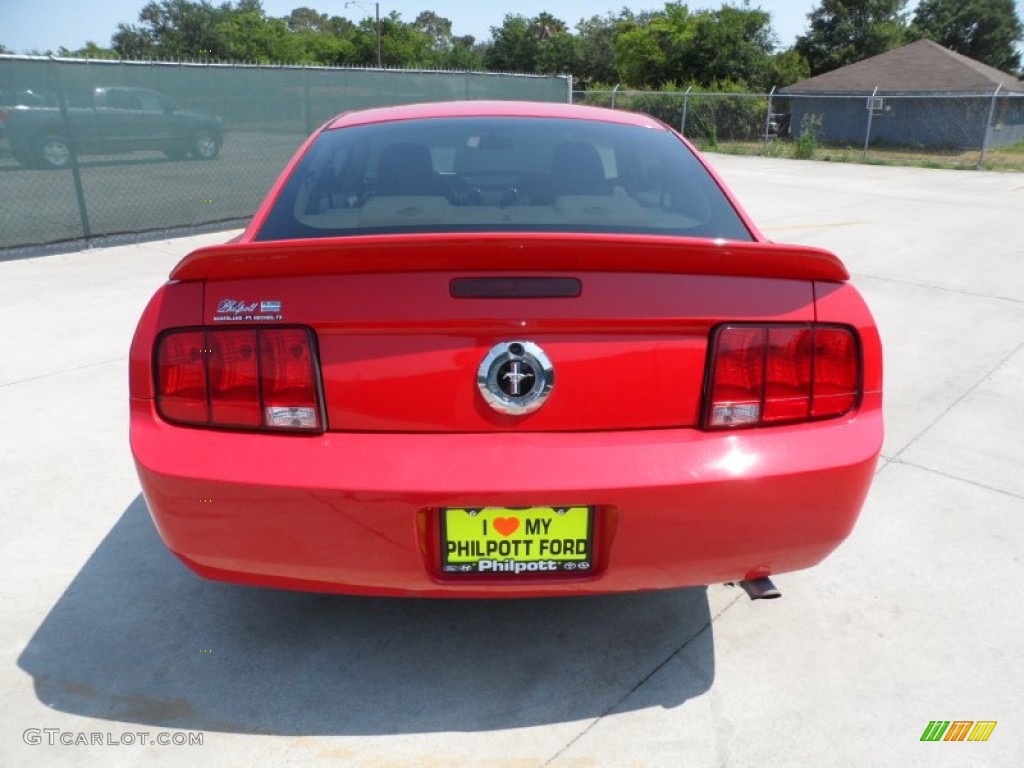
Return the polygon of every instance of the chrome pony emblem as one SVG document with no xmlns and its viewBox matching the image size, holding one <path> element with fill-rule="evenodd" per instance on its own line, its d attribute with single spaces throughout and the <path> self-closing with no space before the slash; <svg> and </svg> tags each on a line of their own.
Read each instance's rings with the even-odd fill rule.
<svg viewBox="0 0 1024 768">
<path fill-rule="evenodd" d="M 494 346 L 485 357 L 478 370 L 477 383 L 483 397 L 490 406 L 499 412 L 511 415 L 523 415 L 536 410 L 543 404 L 553 388 L 554 376 L 552 364 L 541 348 L 531 341 L 507 341 Z"/>
</svg>

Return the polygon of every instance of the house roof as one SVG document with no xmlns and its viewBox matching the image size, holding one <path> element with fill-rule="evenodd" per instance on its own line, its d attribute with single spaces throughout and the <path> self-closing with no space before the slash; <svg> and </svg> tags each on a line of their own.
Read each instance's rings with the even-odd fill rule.
<svg viewBox="0 0 1024 768">
<path fill-rule="evenodd" d="M 910 44 L 782 88 L 779 92 L 788 94 L 811 93 L 871 93 L 877 88 L 879 93 L 955 92 L 960 93 L 993 93 L 1000 84 L 1002 91 L 1024 93 L 1024 82 L 1009 74 L 948 49 L 930 40 L 923 39 Z"/>
</svg>

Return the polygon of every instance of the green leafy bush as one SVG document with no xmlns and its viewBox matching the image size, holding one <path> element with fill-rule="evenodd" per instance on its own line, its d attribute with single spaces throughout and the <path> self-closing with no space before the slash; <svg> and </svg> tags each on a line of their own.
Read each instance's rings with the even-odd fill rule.
<svg viewBox="0 0 1024 768">
<path fill-rule="evenodd" d="M 801 118 L 800 133 L 793 145 L 793 158 L 810 160 L 815 157 L 820 145 L 820 138 L 823 128 L 823 115 L 807 113 Z"/>
</svg>

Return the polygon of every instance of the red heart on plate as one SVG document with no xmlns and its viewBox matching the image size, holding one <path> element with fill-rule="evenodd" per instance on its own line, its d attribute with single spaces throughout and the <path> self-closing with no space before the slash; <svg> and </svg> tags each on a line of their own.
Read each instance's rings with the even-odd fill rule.
<svg viewBox="0 0 1024 768">
<path fill-rule="evenodd" d="M 520 524 L 519 518 L 512 518 L 498 517 L 493 520 L 493 526 L 496 531 L 503 536 L 507 537 L 514 533 L 518 528 Z"/>
</svg>

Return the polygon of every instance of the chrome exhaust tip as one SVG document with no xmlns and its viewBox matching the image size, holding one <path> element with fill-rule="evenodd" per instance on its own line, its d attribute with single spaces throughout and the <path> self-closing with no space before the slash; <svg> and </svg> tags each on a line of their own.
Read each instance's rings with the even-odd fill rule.
<svg viewBox="0 0 1024 768">
<path fill-rule="evenodd" d="M 747 594 L 751 600 L 769 599 L 773 599 L 781 597 L 781 592 L 771 580 L 768 576 L 756 579 L 740 581 L 739 584 Z"/>
</svg>

